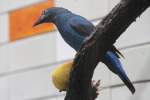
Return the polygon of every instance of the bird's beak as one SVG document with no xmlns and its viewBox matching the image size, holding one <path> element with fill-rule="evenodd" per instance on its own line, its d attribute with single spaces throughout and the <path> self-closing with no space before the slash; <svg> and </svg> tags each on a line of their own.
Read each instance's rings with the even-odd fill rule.
<svg viewBox="0 0 150 100">
<path fill-rule="evenodd" d="M 45 15 L 41 15 L 37 21 L 33 24 L 33 28 L 34 27 L 40 24 L 44 23 L 45 17 Z"/>
</svg>

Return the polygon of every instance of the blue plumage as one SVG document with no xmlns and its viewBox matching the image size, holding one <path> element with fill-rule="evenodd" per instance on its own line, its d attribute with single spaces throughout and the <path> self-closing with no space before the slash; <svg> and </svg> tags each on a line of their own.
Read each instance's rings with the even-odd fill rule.
<svg viewBox="0 0 150 100">
<path fill-rule="evenodd" d="M 120 78 L 126 85 L 130 90 L 133 94 L 135 92 L 135 88 L 134 87 L 130 81 L 124 70 L 120 61 L 114 53 L 110 51 L 108 51 L 105 56 L 105 59 L 108 59 L 103 61 L 111 71 L 120 77 Z"/>
<path fill-rule="evenodd" d="M 85 39 L 85 38 L 89 36 L 95 28 L 95 26 L 90 22 L 86 19 L 81 16 L 74 14 L 68 10 L 63 8 L 57 7 L 53 7 L 48 9 L 43 12 L 40 18 L 35 24 L 36 25 L 43 23 L 54 23 L 57 27 L 61 35 L 66 42 L 73 48 L 77 51 L 78 51 Z M 118 58 L 119 58 L 119 54 L 122 54 L 113 46 L 112 46 L 109 51 L 107 51 L 104 57 L 103 56 L 102 62 L 114 73 L 120 77 L 120 78 L 126 85 L 130 90 L 133 94 L 135 91 L 135 89 L 125 72 L 121 64 L 121 63 Z"/>
</svg>

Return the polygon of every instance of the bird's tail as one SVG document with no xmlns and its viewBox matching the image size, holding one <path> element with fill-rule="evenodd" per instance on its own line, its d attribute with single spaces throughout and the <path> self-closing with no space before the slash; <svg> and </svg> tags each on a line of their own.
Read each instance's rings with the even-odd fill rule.
<svg viewBox="0 0 150 100">
<path fill-rule="evenodd" d="M 105 55 L 105 60 L 103 62 L 107 65 L 109 69 L 121 78 L 121 79 L 128 88 L 132 93 L 133 95 L 135 91 L 135 89 L 132 83 L 129 79 L 124 70 L 120 61 L 114 53 L 110 51 L 108 51 Z"/>
</svg>

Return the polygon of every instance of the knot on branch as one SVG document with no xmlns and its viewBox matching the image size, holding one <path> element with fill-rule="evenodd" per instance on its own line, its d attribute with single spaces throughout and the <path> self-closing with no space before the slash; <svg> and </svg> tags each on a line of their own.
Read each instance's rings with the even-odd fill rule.
<svg viewBox="0 0 150 100">
<path fill-rule="evenodd" d="M 96 81 L 92 81 L 91 84 L 91 86 L 89 88 L 89 99 L 87 100 L 95 100 L 99 94 L 99 91 L 100 81 L 99 79 L 96 83 Z"/>
</svg>

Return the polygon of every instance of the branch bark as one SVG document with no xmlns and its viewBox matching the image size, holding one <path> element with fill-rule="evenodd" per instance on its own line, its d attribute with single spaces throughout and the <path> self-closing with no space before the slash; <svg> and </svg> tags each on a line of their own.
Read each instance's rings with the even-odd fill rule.
<svg viewBox="0 0 150 100">
<path fill-rule="evenodd" d="M 117 4 L 109 14 L 98 24 L 96 29 L 91 36 L 87 39 L 78 52 L 74 60 L 74 68 L 71 74 L 69 86 L 69 88 L 66 95 L 65 100 L 95 100 L 96 96 L 95 98 L 91 95 L 89 94 L 92 86 L 91 85 L 91 80 L 96 66 L 99 62 L 107 50 L 114 44 L 116 40 L 127 28 L 131 23 L 135 21 L 137 17 L 141 15 L 150 5 L 150 0 L 121 0 L 119 4 Z"/>
</svg>

